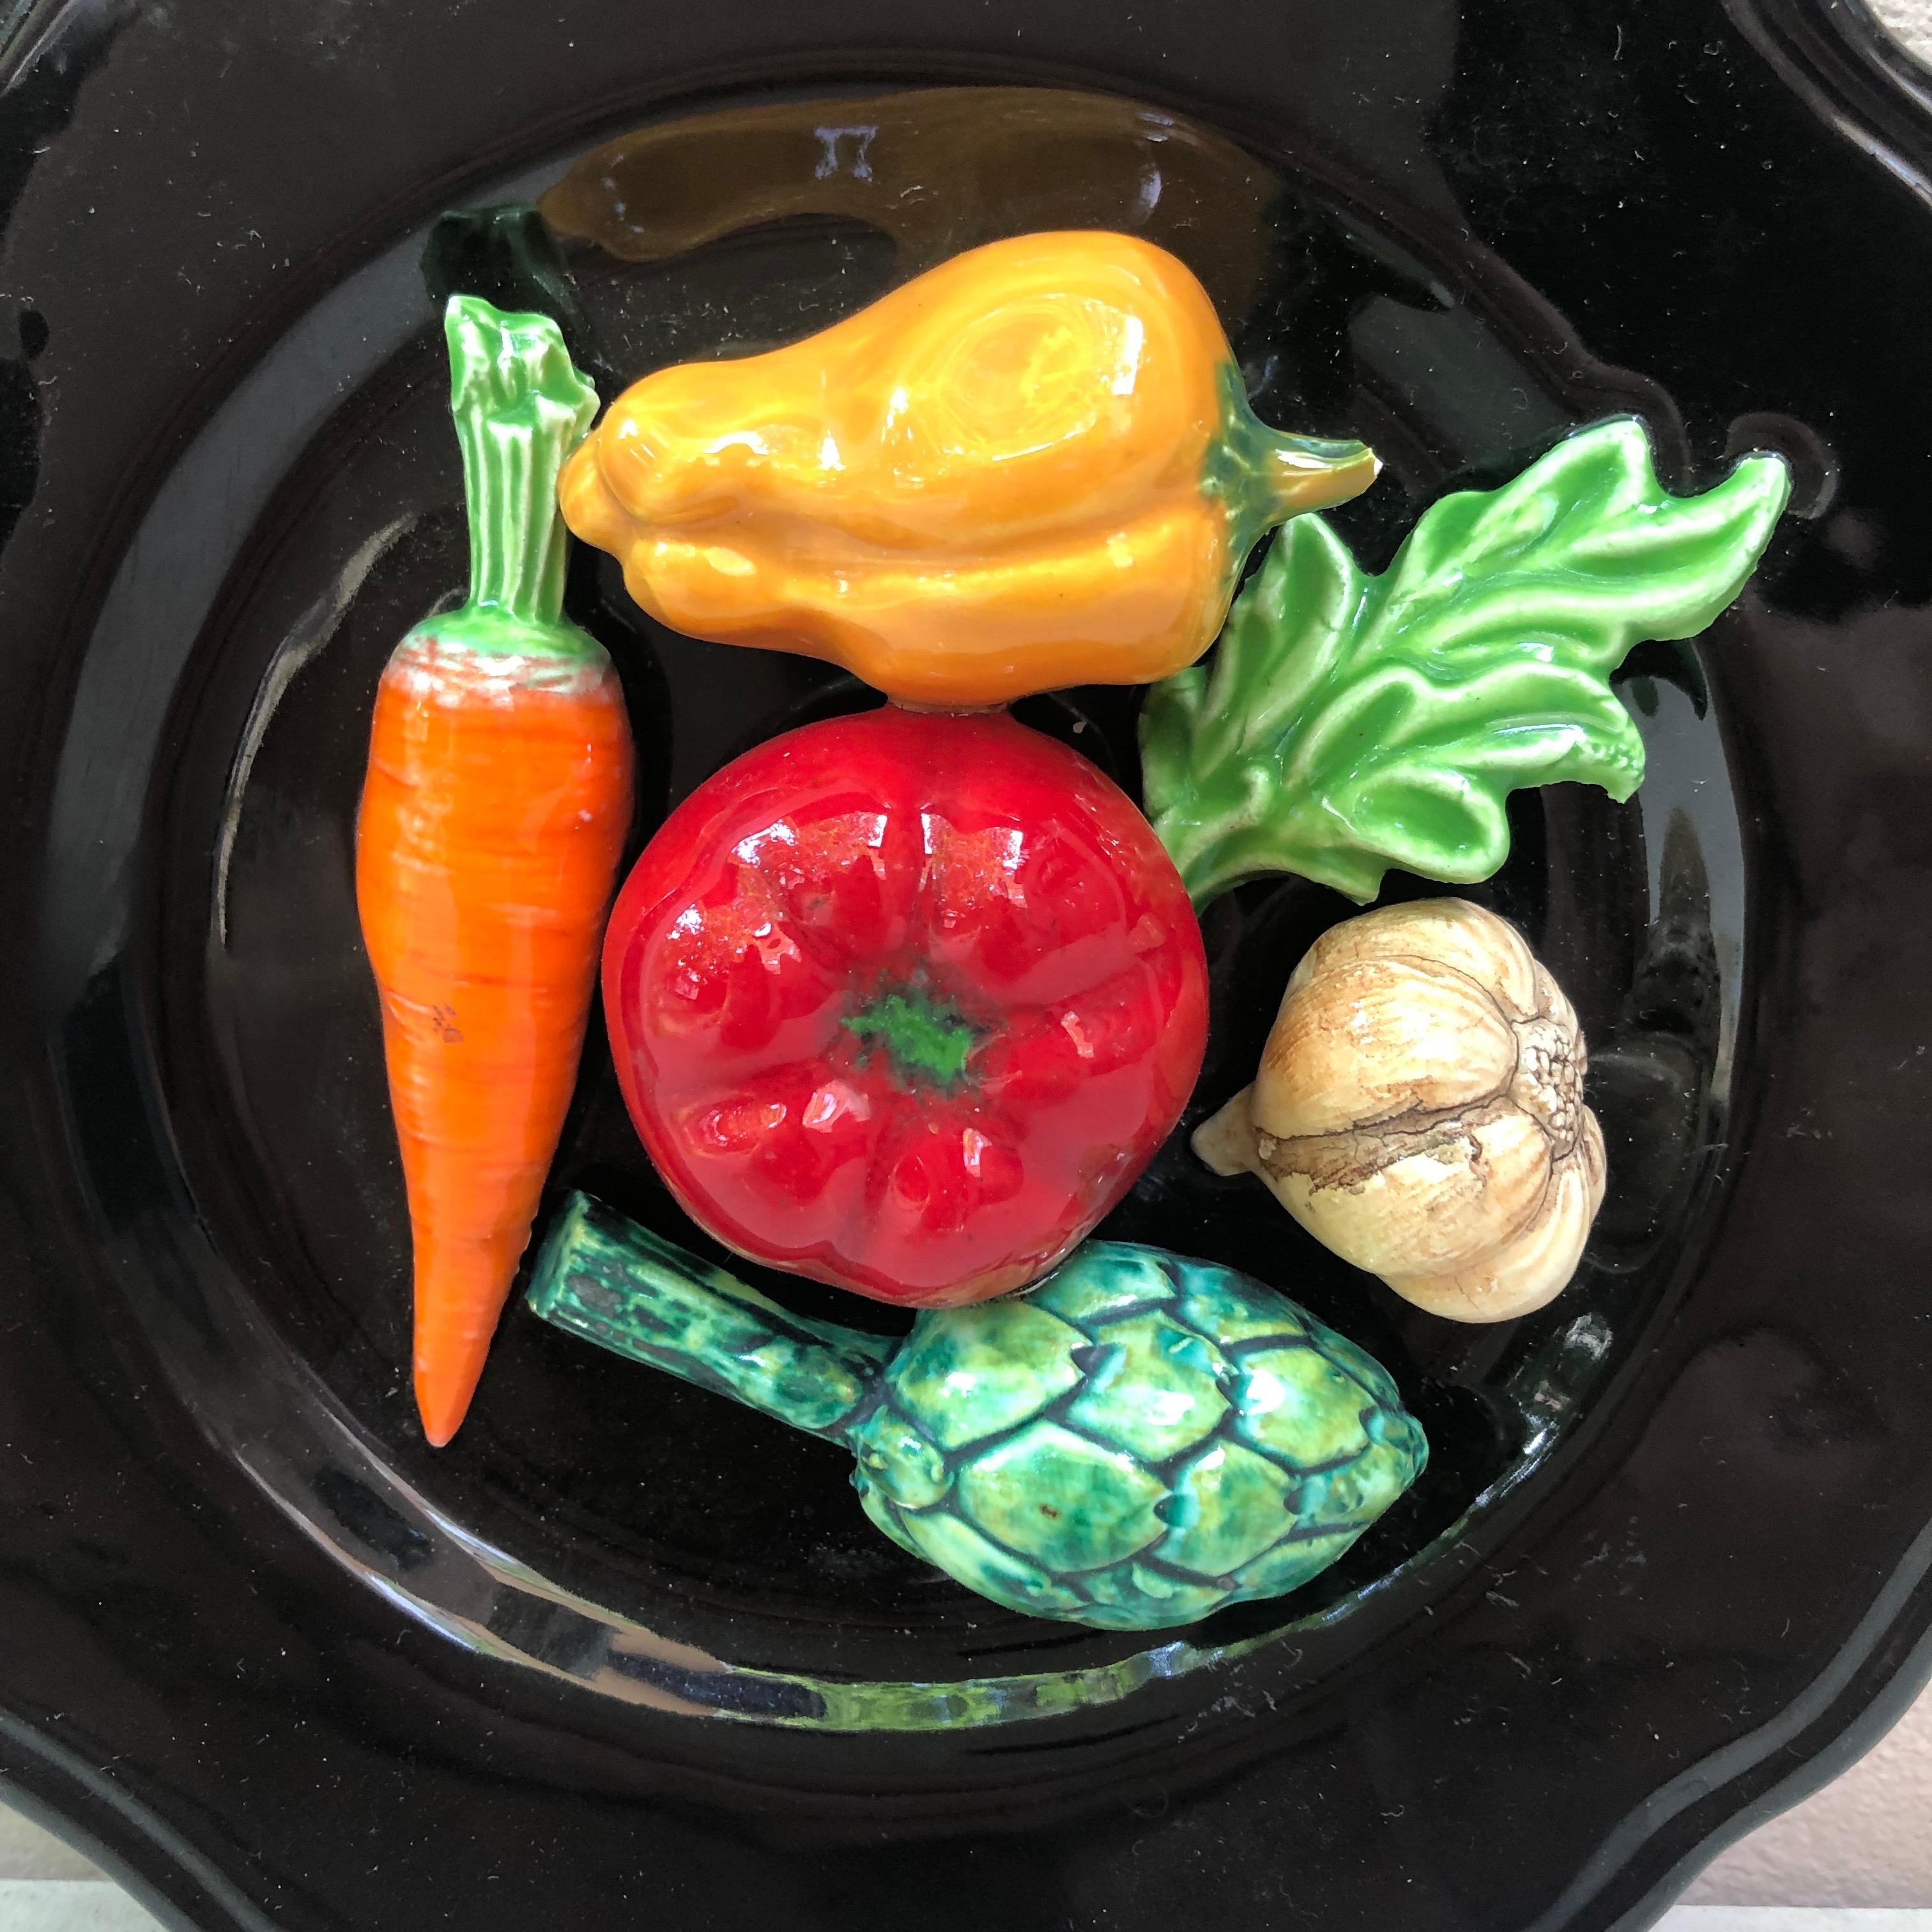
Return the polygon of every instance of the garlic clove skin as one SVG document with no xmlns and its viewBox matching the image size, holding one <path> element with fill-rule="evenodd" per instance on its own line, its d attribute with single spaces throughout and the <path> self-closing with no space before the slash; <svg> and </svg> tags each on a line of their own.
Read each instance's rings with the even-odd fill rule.
<svg viewBox="0 0 1932 1932">
<path fill-rule="evenodd" d="M 1343 962 L 1287 994 L 1269 1037 L 1255 1084 L 1251 1114 L 1256 1131 L 1284 1139 L 1358 1132 L 1369 1126 L 1474 1103 L 1496 1094 L 1510 1081 L 1519 1060 L 1516 1035 L 1492 996 L 1468 976 L 1424 958 L 1406 957 Z"/>
<path fill-rule="evenodd" d="M 1510 1319 L 1532 1312 L 1555 1298 L 1573 1278 L 1604 1195 L 1606 1178 L 1604 1144 L 1594 1116 L 1586 1109 L 1573 1156 L 1558 1162 L 1544 1204 L 1522 1232 L 1489 1256 L 1454 1272 L 1386 1275 L 1384 1278 L 1392 1290 L 1428 1312 L 1463 1322 L 1485 1323 Z"/>
<path fill-rule="evenodd" d="M 1554 986 L 1516 928 L 1496 915 L 1466 900 L 1439 898 L 1388 906 L 1345 921 L 1319 937 L 1298 965 L 1288 991 L 1340 964 L 1372 958 L 1420 958 L 1463 974 L 1491 994 L 1510 1018 L 1526 1018 L 1538 1011 L 1538 975 L 1554 991 Z"/>
<path fill-rule="evenodd" d="M 1468 902 L 1443 898 L 1382 908 L 1334 927 L 1310 948 L 1292 976 L 1255 1082 L 1196 1131 L 1194 1150 L 1216 1173 L 1256 1172 L 1299 1223 L 1345 1259 L 1376 1274 L 1417 1305 L 1455 1320 L 1498 1321 L 1553 1298 L 1573 1276 L 1604 1190 L 1604 1143 L 1582 1092 L 1588 1057 L 1572 1006 L 1513 926 Z"/>
<path fill-rule="evenodd" d="M 1529 1226 L 1550 1192 L 1551 1162 L 1547 1137 L 1534 1118 L 1504 1102 L 1490 1105 L 1411 1130 L 1382 1129 L 1289 1142 L 1256 1132 L 1257 1171 L 1298 1222 L 1345 1260 L 1377 1275 L 1448 1273 L 1477 1262 Z"/>
</svg>

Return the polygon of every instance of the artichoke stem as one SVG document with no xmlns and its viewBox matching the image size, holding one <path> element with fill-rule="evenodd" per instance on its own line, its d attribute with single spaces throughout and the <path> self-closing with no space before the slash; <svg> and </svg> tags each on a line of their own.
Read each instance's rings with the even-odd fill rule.
<svg viewBox="0 0 1932 1932">
<path fill-rule="evenodd" d="M 542 1246 L 527 1300 L 532 1311 L 548 1322 L 610 1350 L 730 1397 L 807 1432 L 844 1443 L 893 1345 L 890 1340 L 790 1314 L 728 1272 L 696 1260 L 587 1196 L 578 1192 Z"/>
</svg>

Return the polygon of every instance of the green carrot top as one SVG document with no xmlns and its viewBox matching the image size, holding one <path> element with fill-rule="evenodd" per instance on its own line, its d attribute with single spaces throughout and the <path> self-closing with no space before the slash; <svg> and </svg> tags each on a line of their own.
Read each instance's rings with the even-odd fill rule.
<svg viewBox="0 0 1932 1932">
<path fill-rule="evenodd" d="M 464 464 L 471 563 L 470 604 L 472 613 L 498 612 L 514 620 L 515 629 L 556 632 L 560 644 L 587 643 L 561 616 L 567 538 L 557 507 L 557 481 L 564 460 L 587 431 L 598 407 L 596 391 L 572 364 L 556 322 L 542 314 L 503 313 L 480 298 L 456 294 L 447 303 L 444 322 L 452 370 L 451 406 Z M 488 646 L 487 627 L 464 625 L 469 641 Z"/>
</svg>

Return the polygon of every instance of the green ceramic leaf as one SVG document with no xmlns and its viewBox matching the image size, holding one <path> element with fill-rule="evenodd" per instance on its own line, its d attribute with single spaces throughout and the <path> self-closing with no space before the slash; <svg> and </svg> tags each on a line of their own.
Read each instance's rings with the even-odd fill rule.
<svg viewBox="0 0 1932 1932">
<path fill-rule="evenodd" d="M 1189 668 L 1150 690 L 1141 723 L 1148 811 L 1198 904 L 1260 873 L 1294 872 L 1366 902 L 1391 865 L 1444 882 L 1472 883 L 1493 874 L 1508 852 L 1504 800 L 1512 790 L 1568 780 L 1598 783 L 1621 801 L 1642 781 L 1642 743 L 1607 680 L 1636 643 L 1694 636 L 1734 599 L 1762 553 L 1790 493 L 1786 466 L 1774 455 L 1746 457 L 1718 487 L 1696 497 L 1674 497 L 1658 483 L 1644 428 L 1623 418 L 1576 433 L 1502 489 L 1451 494 L 1426 511 L 1385 574 L 1366 575 L 1319 515 L 1304 514 L 1284 526 L 1261 571 L 1236 602 L 1210 668 Z"/>
</svg>

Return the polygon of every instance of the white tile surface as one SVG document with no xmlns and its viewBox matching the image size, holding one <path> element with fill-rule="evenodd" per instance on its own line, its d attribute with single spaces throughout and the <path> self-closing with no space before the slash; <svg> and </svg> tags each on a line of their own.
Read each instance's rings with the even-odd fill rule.
<svg viewBox="0 0 1932 1932">
<path fill-rule="evenodd" d="M 1932 1932 L 1932 1910 L 1868 1910 L 1768 1906 L 1678 1906 L 1660 1921 L 1658 1932 Z"/>
<path fill-rule="evenodd" d="M 37 1880 L 0 1879 L 0 1932 L 158 1932 L 159 1922 L 117 1886 L 106 1880 Z"/>
<path fill-rule="evenodd" d="M 1872 10 L 1883 24 L 1920 58 L 1932 64 L 1932 0 L 1868 0 Z"/>
<path fill-rule="evenodd" d="M 17 1880 L 86 1880 L 97 1876 L 94 1868 L 83 1858 L 16 1813 L 0 1806 L 0 1881 Z M 0 1922 L 0 1932 L 7 1932 L 3 1922 Z"/>
</svg>

